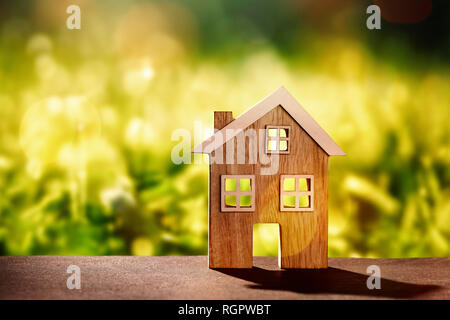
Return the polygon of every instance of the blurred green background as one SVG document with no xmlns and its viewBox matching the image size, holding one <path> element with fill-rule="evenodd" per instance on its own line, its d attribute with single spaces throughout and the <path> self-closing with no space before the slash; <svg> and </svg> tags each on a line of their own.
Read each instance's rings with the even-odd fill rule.
<svg viewBox="0 0 450 320">
<path fill-rule="evenodd" d="M 172 131 L 178 128 L 192 129 L 195 120 L 212 127 L 212 111 L 231 109 L 236 116 L 283 84 L 345 151 L 348 157 L 332 157 L 330 167 L 329 256 L 360 257 L 418 257 L 450 255 L 450 7 L 447 1 L 434 1 L 431 16 L 417 24 L 393 24 L 383 20 L 381 30 L 366 29 L 366 8 L 372 1 L 219 0 L 151 1 L 0 1 L 0 255 L 188 255 L 207 254 L 207 221 L 208 165 L 173 165 L 170 156 L 171 148 L 180 141 L 171 140 Z M 254 237 L 254 254 L 259 255 L 277 255 L 277 233 L 269 226 L 256 226 Z M 77 3 L 81 8 L 81 30 L 68 30 L 66 7 Z"/>
</svg>

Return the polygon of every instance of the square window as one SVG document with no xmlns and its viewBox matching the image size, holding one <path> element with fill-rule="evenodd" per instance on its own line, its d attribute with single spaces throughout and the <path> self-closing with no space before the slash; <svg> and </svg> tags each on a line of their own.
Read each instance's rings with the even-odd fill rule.
<svg viewBox="0 0 450 320">
<path fill-rule="evenodd" d="M 236 179 L 232 178 L 229 178 L 225 179 L 225 191 L 236 191 Z"/>
<path fill-rule="evenodd" d="M 299 191 L 310 191 L 309 189 L 308 180 L 307 178 L 300 178 L 299 181 Z"/>
<path fill-rule="evenodd" d="M 234 195 L 226 195 L 225 198 L 225 205 L 229 207 L 236 207 L 236 196 Z"/>
<path fill-rule="evenodd" d="M 269 153 L 276 154 L 288 154 L 289 152 L 290 126 L 266 126 L 266 139 L 265 141 L 266 145 L 266 153 L 271 154 Z"/>
<path fill-rule="evenodd" d="M 285 196 L 287 195 L 283 196 L 283 206 L 289 208 L 295 208 L 295 196 L 291 195 Z"/>
<path fill-rule="evenodd" d="M 251 195 L 241 195 L 240 198 L 240 207 L 250 207 L 252 204 L 252 199 Z"/>
<path fill-rule="evenodd" d="M 307 195 L 300 195 L 299 198 L 299 207 L 302 208 L 308 208 L 309 206 L 309 196 Z"/>
<path fill-rule="evenodd" d="M 314 175 L 280 175 L 280 211 L 302 212 L 307 211 L 314 211 Z"/>
<path fill-rule="evenodd" d="M 251 191 L 251 183 L 249 178 L 245 178 L 247 179 L 240 179 L 240 191 Z"/>
<path fill-rule="evenodd" d="M 283 191 L 295 191 L 295 178 L 285 178 L 283 182 Z"/>
<path fill-rule="evenodd" d="M 253 212 L 255 208 L 255 175 L 220 175 L 221 184 L 220 205 L 221 212 Z"/>
</svg>

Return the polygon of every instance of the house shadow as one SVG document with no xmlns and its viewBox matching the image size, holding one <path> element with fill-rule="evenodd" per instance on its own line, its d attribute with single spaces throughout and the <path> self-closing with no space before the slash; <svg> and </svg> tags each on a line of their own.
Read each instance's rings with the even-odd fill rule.
<svg viewBox="0 0 450 320">
<path fill-rule="evenodd" d="M 303 269 L 277 270 L 267 270 L 256 267 L 250 269 L 213 269 L 224 274 L 254 283 L 247 286 L 250 288 L 262 290 L 273 290 L 288 291 L 305 294 L 322 294 L 353 295 L 383 298 L 397 298 L 402 299 L 413 298 L 420 295 L 437 290 L 440 286 L 430 285 L 421 285 L 402 282 L 381 278 L 381 290 L 368 290 L 366 283 L 369 275 L 362 274 L 330 267 L 326 269 L 307 270 Z"/>
</svg>

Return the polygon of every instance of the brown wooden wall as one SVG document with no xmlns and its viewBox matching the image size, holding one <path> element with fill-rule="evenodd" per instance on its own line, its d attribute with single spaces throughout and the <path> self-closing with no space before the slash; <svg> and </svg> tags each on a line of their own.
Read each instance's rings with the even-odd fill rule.
<svg viewBox="0 0 450 320">
<path fill-rule="evenodd" d="M 279 167 L 278 174 L 272 175 L 260 175 L 261 164 L 248 164 L 248 154 L 246 154 L 246 164 L 236 164 L 236 150 L 235 153 L 235 164 L 210 164 L 209 245 L 209 268 L 252 268 L 252 259 L 253 223 L 279 223 L 281 239 L 281 268 L 327 268 L 328 247 L 328 156 L 282 107 L 278 106 L 248 127 L 256 130 L 265 129 L 265 125 L 291 125 L 290 140 L 290 154 L 279 154 Z M 256 191 L 255 212 L 220 212 L 220 176 L 225 174 L 239 175 L 244 174 L 254 174 Z M 314 212 L 281 212 L 279 195 L 280 189 L 280 178 L 281 174 L 309 174 L 314 175 Z M 232 120 L 231 113 L 223 114 L 217 113 L 215 126 L 219 129 Z M 223 150 L 224 162 L 226 154 L 226 146 Z"/>
</svg>

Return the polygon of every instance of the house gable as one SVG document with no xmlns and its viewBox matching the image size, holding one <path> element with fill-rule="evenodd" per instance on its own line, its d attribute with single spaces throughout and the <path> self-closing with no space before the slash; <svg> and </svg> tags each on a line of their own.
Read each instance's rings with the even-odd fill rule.
<svg viewBox="0 0 450 320">
<path fill-rule="evenodd" d="M 263 116 L 276 107 L 281 106 L 329 156 L 342 156 L 346 154 L 303 108 L 283 86 L 273 93 L 249 109 L 216 133 L 211 137 L 193 149 L 192 153 L 210 153 L 225 143 L 233 138 Z M 228 130 L 233 130 L 234 134 L 224 134 Z M 224 139 L 218 137 L 225 137 Z"/>
</svg>

